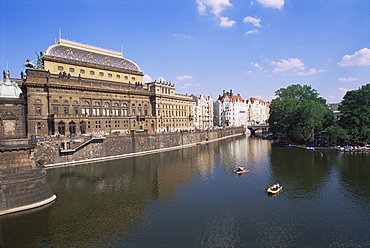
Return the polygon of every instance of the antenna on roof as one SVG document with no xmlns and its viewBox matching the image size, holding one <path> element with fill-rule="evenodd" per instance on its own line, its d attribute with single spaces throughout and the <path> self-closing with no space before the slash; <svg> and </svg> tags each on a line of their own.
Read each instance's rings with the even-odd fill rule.
<svg viewBox="0 0 370 248">
<path fill-rule="evenodd" d="M 62 32 L 60 28 L 59 31 L 59 35 L 58 33 L 59 41 L 62 37 Z"/>
<path fill-rule="evenodd" d="M 121 45 L 121 53 L 124 58 L 124 54 L 123 51 L 124 53 L 123 45 Z"/>
</svg>

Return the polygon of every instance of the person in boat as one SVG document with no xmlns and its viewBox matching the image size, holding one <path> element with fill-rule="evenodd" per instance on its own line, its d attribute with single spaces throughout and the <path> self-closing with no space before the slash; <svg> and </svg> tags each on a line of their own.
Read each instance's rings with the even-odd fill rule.
<svg viewBox="0 0 370 248">
<path fill-rule="evenodd" d="M 273 185 L 274 189 L 276 189 L 276 190 L 280 188 L 280 187 L 279 183 L 277 183 Z"/>
<path fill-rule="evenodd" d="M 243 166 L 239 166 L 237 169 L 237 171 L 244 171 L 244 167 Z"/>
</svg>

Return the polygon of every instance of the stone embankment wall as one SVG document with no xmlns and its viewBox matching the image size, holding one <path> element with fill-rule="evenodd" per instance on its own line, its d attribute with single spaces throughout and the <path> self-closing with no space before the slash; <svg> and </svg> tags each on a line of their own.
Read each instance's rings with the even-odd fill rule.
<svg viewBox="0 0 370 248">
<path fill-rule="evenodd" d="M 158 152 L 171 149 L 180 149 L 184 147 L 203 143 L 215 141 L 226 138 L 245 134 L 246 129 L 242 127 L 237 128 L 229 128 L 205 131 L 189 132 L 162 133 L 152 134 L 139 134 L 115 136 L 113 135 L 108 136 L 103 139 L 94 140 L 70 152 L 61 152 L 60 148 L 62 148 L 61 139 L 56 139 L 38 140 L 34 155 L 36 161 L 41 161 L 45 162 L 45 166 L 53 166 L 73 163 L 93 161 L 100 159 L 114 159 L 123 157 L 126 155 L 130 155 L 134 156 L 138 155 L 147 154 L 151 152 Z"/>
<path fill-rule="evenodd" d="M 16 148 L 2 148 L 0 151 L 0 215 L 2 215 L 29 209 L 44 205 L 53 201 L 56 197 L 48 186 L 46 179 L 46 171 L 44 167 L 36 164 L 33 157 L 33 147 L 18 147 Z"/>
</svg>

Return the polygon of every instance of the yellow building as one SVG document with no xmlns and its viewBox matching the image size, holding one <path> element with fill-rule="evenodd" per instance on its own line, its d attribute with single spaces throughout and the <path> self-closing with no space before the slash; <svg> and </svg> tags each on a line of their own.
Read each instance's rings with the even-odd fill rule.
<svg viewBox="0 0 370 248">
<path fill-rule="evenodd" d="M 142 130 L 153 132 L 163 128 L 169 131 L 171 128 L 190 129 L 190 111 L 188 107 L 191 103 L 191 98 L 184 95 L 176 94 L 173 85 L 155 82 L 143 84 L 143 72 L 137 64 L 123 57 L 121 53 L 63 39 L 59 39 L 57 43 L 50 46 L 44 53 L 40 53 L 36 67 L 29 62 L 22 84 L 22 88 L 27 98 L 27 119 L 28 135 L 81 134 L 95 132 L 111 133 L 117 131 L 121 133 Z M 168 92 L 157 91 L 157 89 L 167 89 Z M 163 112 L 158 112 L 159 108 Z"/>
<path fill-rule="evenodd" d="M 191 96 L 179 94 L 175 93 L 175 88 L 173 84 L 166 82 L 156 82 L 156 81 L 147 84 L 151 94 L 151 101 L 152 105 L 153 113 L 157 118 L 157 122 L 156 129 L 157 132 L 169 131 L 171 132 L 176 131 L 191 130 L 194 128 L 194 124 L 192 112 L 193 100 Z"/>
</svg>

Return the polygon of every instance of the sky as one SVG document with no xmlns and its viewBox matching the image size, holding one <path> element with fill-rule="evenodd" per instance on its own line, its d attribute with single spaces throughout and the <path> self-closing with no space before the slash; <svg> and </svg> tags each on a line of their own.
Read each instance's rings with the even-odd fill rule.
<svg viewBox="0 0 370 248">
<path fill-rule="evenodd" d="M 1 70 L 10 70 L 12 78 L 20 78 L 20 71 L 25 71 L 23 64 L 27 59 L 35 60 L 40 52 L 44 51 L 58 40 L 59 35 L 65 39 L 115 51 L 123 51 L 123 56 L 139 65 L 144 74 L 144 82 L 161 80 L 175 84 L 176 92 L 182 94 L 211 95 L 214 100 L 225 91 L 232 90 L 234 94 L 240 94 L 244 100 L 252 97 L 268 101 L 274 100 L 276 91 L 294 84 L 309 85 L 330 103 L 340 102 L 348 90 L 356 90 L 370 81 L 370 0 L 64 0 L 0 0 L 1 19 L 0 64 Z"/>
</svg>

